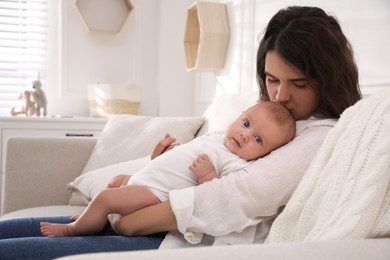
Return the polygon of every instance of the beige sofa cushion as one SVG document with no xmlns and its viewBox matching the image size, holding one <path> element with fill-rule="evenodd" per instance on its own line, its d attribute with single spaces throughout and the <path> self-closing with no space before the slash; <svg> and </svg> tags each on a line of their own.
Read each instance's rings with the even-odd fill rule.
<svg viewBox="0 0 390 260">
<path fill-rule="evenodd" d="M 163 260 L 220 260 L 255 259 L 278 260 L 284 259 L 293 260 L 324 260 L 365 259 L 386 260 L 390 259 L 390 239 L 372 239 L 370 240 L 354 240 L 332 241 L 303 242 L 270 244 L 231 245 L 208 247 L 201 247 L 180 249 L 158 250 L 151 250 L 126 252 L 90 254 L 85 254 L 65 257 L 59 259 L 67 259 L 71 260 L 82 259 L 92 259 L 97 260 L 114 259 L 118 260 L 125 259 L 150 260 L 154 259 Z"/>
<path fill-rule="evenodd" d="M 83 206 L 45 206 L 43 207 L 34 207 L 15 211 L 5 214 L 0 217 L 0 221 L 1 220 L 30 217 L 43 217 L 64 216 L 68 216 L 79 215 L 84 211 L 85 207 Z"/>
</svg>

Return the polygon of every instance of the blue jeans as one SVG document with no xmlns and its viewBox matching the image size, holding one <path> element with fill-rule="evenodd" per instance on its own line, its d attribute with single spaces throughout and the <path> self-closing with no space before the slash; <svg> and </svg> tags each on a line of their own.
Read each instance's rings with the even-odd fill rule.
<svg viewBox="0 0 390 260">
<path fill-rule="evenodd" d="M 48 217 L 44 218 L 33 218 L 17 219 L 0 221 L 0 259 L 4 260 L 9 259 L 51 259 L 64 256 L 85 253 L 108 252 L 129 251 L 136 250 L 157 249 L 165 237 L 165 233 L 148 236 L 132 237 L 119 236 L 111 229 L 109 225 L 99 234 L 92 236 L 68 237 L 54 238 L 42 236 L 40 230 L 40 221 L 46 221 L 60 223 L 69 223 L 69 217 Z"/>
</svg>

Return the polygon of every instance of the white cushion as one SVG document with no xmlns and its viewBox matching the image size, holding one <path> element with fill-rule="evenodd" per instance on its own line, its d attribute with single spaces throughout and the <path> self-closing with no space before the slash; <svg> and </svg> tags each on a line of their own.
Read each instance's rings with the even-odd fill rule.
<svg viewBox="0 0 390 260">
<path fill-rule="evenodd" d="M 68 188 L 72 191 L 72 195 L 69 204 L 72 205 L 82 205 L 86 206 L 91 199 L 101 191 L 106 188 L 108 184 L 113 178 L 119 174 L 125 174 L 129 175 L 133 174 L 139 170 L 147 164 L 150 160 L 150 156 L 145 156 L 145 157 L 116 164 L 93 170 L 87 173 L 83 174 L 78 177 L 72 182 L 68 184 Z"/>
<path fill-rule="evenodd" d="M 112 115 L 109 119 L 100 136 L 83 171 L 83 173 L 109 165 L 134 159 L 150 155 L 158 141 L 167 133 L 177 138 L 177 142 L 184 143 L 192 140 L 203 123 L 205 119 L 201 117 L 152 117 L 129 115 Z"/>
</svg>

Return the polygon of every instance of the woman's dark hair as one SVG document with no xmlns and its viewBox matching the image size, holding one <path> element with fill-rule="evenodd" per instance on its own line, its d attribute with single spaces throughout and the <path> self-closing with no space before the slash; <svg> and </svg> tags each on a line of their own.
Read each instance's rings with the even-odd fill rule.
<svg viewBox="0 0 390 260">
<path fill-rule="evenodd" d="M 269 22 L 266 28 L 257 53 L 257 79 L 260 90 L 260 100 L 269 100 L 265 82 L 265 60 L 267 52 L 271 51 L 275 51 L 285 60 L 290 64 L 303 72 L 308 79 L 318 81 L 320 100 L 319 112 L 326 116 L 338 118 L 343 111 L 348 107 L 354 104 L 361 99 L 361 94 L 358 79 L 358 70 L 353 55 L 352 47 L 343 32 L 336 18 L 328 15 L 321 9 L 316 7 L 292 6 L 277 12 Z"/>
</svg>

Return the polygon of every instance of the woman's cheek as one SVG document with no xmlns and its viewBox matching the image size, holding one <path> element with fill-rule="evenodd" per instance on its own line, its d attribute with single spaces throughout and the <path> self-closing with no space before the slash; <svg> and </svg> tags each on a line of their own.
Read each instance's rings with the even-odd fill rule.
<svg viewBox="0 0 390 260">
<path fill-rule="evenodd" d="M 275 88 L 274 88 L 267 86 L 267 89 L 268 95 L 270 99 L 270 101 L 276 101 L 276 92 Z"/>
</svg>

